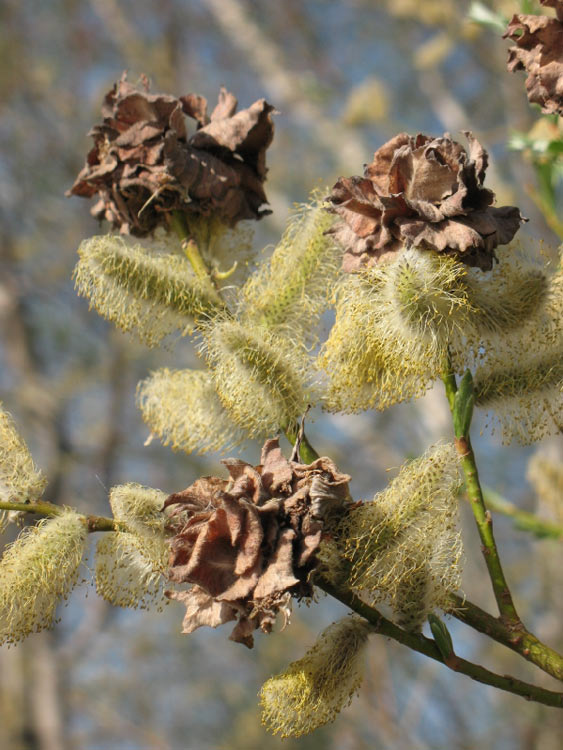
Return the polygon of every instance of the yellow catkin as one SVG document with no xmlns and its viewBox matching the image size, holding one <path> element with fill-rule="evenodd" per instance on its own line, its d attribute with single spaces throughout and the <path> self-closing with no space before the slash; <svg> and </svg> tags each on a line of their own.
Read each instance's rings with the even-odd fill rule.
<svg viewBox="0 0 563 750">
<path fill-rule="evenodd" d="M 103 598 L 116 606 L 146 608 L 151 602 L 161 606 L 164 600 L 162 589 L 162 576 L 166 569 L 168 554 L 168 546 L 165 534 L 166 517 L 162 511 L 167 495 L 159 490 L 131 483 L 111 488 L 110 503 L 115 519 L 126 523 L 127 530 L 107 533 L 97 544 L 95 573 L 96 589 Z"/>
<path fill-rule="evenodd" d="M 370 630 L 369 623 L 356 617 L 347 617 L 324 630 L 314 645 L 303 658 L 290 664 L 286 671 L 269 679 L 263 686 L 260 695 L 262 710 L 262 721 L 269 731 L 282 737 L 297 737 L 308 734 L 321 726 L 334 720 L 339 712 L 349 704 L 361 685 L 364 669 L 364 652 Z"/>
<path fill-rule="evenodd" d="M 234 320 L 224 320 L 209 326 L 205 341 L 205 352 L 217 393 L 230 418 L 251 438 L 271 434 L 302 416 L 312 397 L 308 382 L 308 359 L 303 349 L 282 336 L 278 336 L 261 326 L 250 326 Z"/>
<path fill-rule="evenodd" d="M 483 340 L 474 371 L 476 405 L 488 413 L 492 426 L 499 424 L 503 440 L 506 444 L 515 439 L 524 444 L 531 443 L 560 431 L 563 420 L 563 272 L 559 271 L 550 277 L 545 300 L 539 309 L 518 329 Z"/>
<path fill-rule="evenodd" d="M 144 420 L 154 435 L 158 436 L 164 445 L 170 445 L 175 450 L 202 454 L 211 451 L 225 451 L 240 443 L 244 438 L 244 434 L 229 417 L 218 396 L 210 373 L 206 370 L 174 370 L 162 369 L 152 373 L 149 377 L 138 384 L 137 399 Z"/>
<path fill-rule="evenodd" d="M 457 498 L 460 485 L 459 465 L 455 447 L 450 444 L 440 444 L 431 448 L 423 456 L 404 465 L 396 478 L 370 502 L 365 503 L 348 513 L 336 535 L 342 553 L 349 563 L 349 584 L 373 603 L 385 601 L 391 605 L 398 620 L 411 629 L 417 629 L 432 610 L 442 605 L 448 593 L 459 588 L 460 574 L 461 539 L 457 527 Z"/>
<path fill-rule="evenodd" d="M 319 365 L 328 375 L 326 405 L 332 411 L 357 411 L 369 408 L 383 409 L 395 403 L 422 395 L 442 369 L 445 352 L 454 330 L 463 330 L 472 311 L 465 282 L 467 268 L 454 259 L 412 249 L 363 273 L 350 276 L 342 281 L 337 292 L 336 319 L 328 339 L 321 352 Z"/>
<path fill-rule="evenodd" d="M 320 316 L 329 305 L 337 278 L 341 252 L 327 233 L 335 217 L 328 213 L 324 202 L 320 197 L 320 192 L 316 191 L 311 197 L 311 203 L 297 206 L 280 242 L 273 252 L 269 261 L 262 263 L 258 271 L 249 278 L 241 293 L 241 319 L 252 324 L 260 324 L 267 328 L 290 332 L 292 337 L 304 337 L 311 341 Z"/>
<path fill-rule="evenodd" d="M 79 261 L 73 273 L 78 293 L 88 298 L 98 313 L 124 331 L 135 331 L 147 345 L 154 346 L 170 333 L 178 331 L 184 334 L 192 330 L 194 320 L 217 313 L 215 302 L 193 272 L 187 260 L 180 252 L 170 252 L 167 245 L 145 246 L 115 235 L 104 235 L 91 238 L 82 242 L 78 251 Z"/>
<path fill-rule="evenodd" d="M 20 435 L 11 417 L 3 408 L 0 401 L 0 500 L 7 502 L 29 502 L 40 498 L 45 488 L 47 481 L 39 469 L 37 469 L 26 443 Z M 7 525 L 18 514 L 8 511 L 0 511 L 0 533 L 2 533 Z"/>
<path fill-rule="evenodd" d="M 5 502 L 26 502 L 39 499 L 43 493 L 46 485 L 46 479 L 36 466 L 25 442 L 18 432 L 10 415 L 5 411 L 0 402 L 0 499 Z"/>
<path fill-rule="evenodd" d="M 7 547 L 0 563 L 0 643 L 15 643 L 30 634 L 51 627 L 55 619 L 56 607 L 61 600 L 66 598 L 78 579 L 78 570 L 86 548 L 87 529 L 84 517 L 70 510 L 65 510 L 61 515 L 40 522 L 35 526 L 27 527 L 13 544 Z"/>
<path fill-rule="evenodd" d="M 108 532 L 99 541 L 96 548 L 95 580 L 97 593 L 114 606 L 145 609 L 154 604 L 160 609 L 165 602 L 162 586 L 167 564 L 169 549 L 164 536 L 155 532 L 147 532 L 143 535 L 124 532 Z"/>
</svg>

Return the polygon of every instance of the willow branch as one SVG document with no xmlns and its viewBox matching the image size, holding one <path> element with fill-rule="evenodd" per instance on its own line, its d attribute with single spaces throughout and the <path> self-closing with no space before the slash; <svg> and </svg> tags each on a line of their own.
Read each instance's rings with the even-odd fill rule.
<svg viewBox="0 0 563 750">
<path fill-rule="evenodd" d="M 449 613 L 457 619 L 512 650 L 547 673 L 559 680 L 563 680 L 563 656 L 543 643 L 534 635 L 526 630 L 522 624 L 513 625 L 493 616 L 476 605 L 453 594 L 449 597 L 452 605 Z"/>
<path fill-rule="evenodd" d="M 493 532 L 491 515 L 485 505 L 479 479 L 477 466 L 469 435 L 455 438 L 456 449 L 460 459 L 465 478 L 467 492 L 478 530 L 481 542 L 483 554 L 500 614 L 509 621 L 516 624 L 520 622 L 502 567 Z M 446 390 L 446 394 L 452 414 L 457 387 L 455 377 L 448 357 L 442 377 Z"/>
<path fill-rule="evenodd" d="M 514 525 L 517 529 L 530 532 L 539 538 L 550 538 L 558 540 L 563 540 L 563 526 L 554 522 L 538 518 L 534 513 L 529 512 L 522 510 L 495 491 L 489 488 L 483 488 L 484 497 L 488 507 L 494 511 L 510 517 L 513 521 Z"/>
<path fill-rule="evenodd" d="M 368 605 L 348 589 L 342 588 L 322 578 L 316 578 L 315 583 L 326 592 L 366 619 L 374 628 L 375 632 L 391 638 L 413 650 L 445 665 L 453 671 L 464 674 L 474 680 L 523 697 L 526 699 L 554 707 L 563 708 L 563 693 L 554 692 L 522 681 L 507 675 L 499 675 L 453 654 L 445 660 L 434 641 L 421 635 L 408 632 L 400 628 L 386 618 L 376 609 Z"/>
<path fill-rule="evenodd" d="M 63 506 L 57 505 L 46 501 L 30 502 L 31 503 L 20 502 L 0 501 L 0 510 L 9 511 L 16 511 L 40 515 L 46 517 L 53 517 L 61 514 L 67 509 Z M 101 516 L 79 514 L 83 518 L 89 532 L 122 531 L 127 531 L 127 526 L 122 522 L 116 521 L 115 519 Z"/>
</svg>

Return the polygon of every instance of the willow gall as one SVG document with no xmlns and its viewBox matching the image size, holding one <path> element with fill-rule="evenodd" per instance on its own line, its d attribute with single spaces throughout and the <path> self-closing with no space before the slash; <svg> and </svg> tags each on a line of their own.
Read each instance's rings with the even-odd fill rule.
<svg viewBox="0 0 563 750">
<path fill-rule="evenodd" d="M 511 206 L 493 207 L 494 193 L 483 185 L 488 162 L 488 154 L 470 131 L 464 131 L 469 143 L 469 152 L 447 134 L 440 138 L 419 134 L 415 137 L 402 132 L 379 148 L 364 171 L 364 176 L 340 177 L 328 198 L 340 220 L 331 231 L 344 250 L 342 271 L 353 272 L 370 267 L 378 262 L 393 257 L 405 247 L 415 247 L 452 256 L 469 266 L 490 270 L 495 259 L 495 248 L 510 242 L 524 219 L 518 208 Z"/>
</svg>

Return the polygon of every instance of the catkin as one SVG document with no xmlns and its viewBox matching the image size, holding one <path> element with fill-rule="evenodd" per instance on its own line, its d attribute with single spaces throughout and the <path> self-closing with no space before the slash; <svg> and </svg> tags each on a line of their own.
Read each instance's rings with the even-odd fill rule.
<svg viewBox="0 0 563 750">
<path fill-rule="evenodd" d="M 349 704 L 362 683 L 364 670 L 364 653 L 371 627 L 367 622 L 355 617 L 346 617 L 323 631 L 314 645 L 303 658 L 290 664 L 286 671 L 269 679 L 263 686 L 260 695 L 262 710 L 262 721 L 269 731 L 282 737 L 297 737 L 308 734 L 321 726 L 333 721 L 339 712 Z"/>
<path fill-rule="evenodd" d="M 78 250 L 79 260 L 74 272 L 75 283 L 79 294 L 88 298 L 91 305 L 104 317 L 126 332 L 135 331 L 147 345 L 154 346 L 173 331 L 180 331 L 183 335 L 191 331 L 195 320 L 218 313 L 217 301 L 192 271 L 187 260 L 180 253 L 168 252 L 158 247 L 154 249 L 115 235 L 94 236 L 82 242 Z"/>
<path fill-rule="evenodd" d="M 224 320 L 209 327 L 205 342 L 205 351 L 217 393 L 230 418 L 251 438 L 272 434 L 300 417 L 305 411 L 312 397 L 311 390 L 308 384 L 308 360 L 303 349 L 281 336 L 277 336 L 261 326 L 250 326 L 234 320 Z"/>
<path fill-rule="evenodd" d="M 218 396 L 210 373 L 206 370 L 174 370 L 162 369 L 152 373 L 149 377 L 139 383 L 137 390 L 137 399 L 144 421 L 164 445 L 170 445 L 175 450 L 202 454 L 211 451 L 225 451 L 241 442 L 244 438 L 244 433 L 234 423 L 223 406 Z"/>
<path fill-rule="evenodd" d="M 298 337 L 310 341 L 315 339 L 314 331 L 321 314 L 329 305 L 338 273 L 340 252 L 330 236 L 326 233 L 335 218 L 326 211 L 324 202 L 317 191 L 311 195 L 311 202 L 297 207 L 281 240 L 268 261 L 261 264 L 260 269 L 250 277 L 241 293 L 241 319 L 250 323 L 258 323 L 271 330 L 285 331 L 294 338 Z"/>
<path fill-rule="evenodd" d="M 116 606 L 136 608 L 145 608 L 154 603 L 161 607 L 165 600 L 162 587 L 163 575 L 166 569 L 169 550 L 165 534 L 166 517 L 162 511 L 167 494 L 157 490 L 132 483 L 111 488 L 110 503 L 115 519 L 122 522 L 126 529 L 108 533 L 98 542 L 96 550 L 95 580 L 97 592 L 107 601 Z"/>
<path fill-rule="evenodd" d="M 0 643 L 15 643 L 30 634 L 51 627 L 55 619 L 56 607 L 61 600 L 66 598 L 78 580 L 78 570 L 86 548 L 87 532 L 85 518 L 71 510 L 65 510 L 58 516 L 40 521 L 37 525 L 28 527 L 23 531 L 13 544 L 7 547 L 0 563 Z"/>
<path fill-rule="evenodd" d="M 385 600 L 392 607 L 398 620 L 411 629 L 417 629 L 432 610 L 443 605 L 448 593 L 459 588 L 460 578 L 461 538 L 457 529 L 457 499 L 461 481 L 457 456 L 454 446 L 440 444 L 429 449 L 425 455 L 404 465 L 396 478 L 371 501 L 351 510 L 342 523 L 336 535 L 341 552 L 349 564 L 348 584 L 374 604 Z"/>
</svg>

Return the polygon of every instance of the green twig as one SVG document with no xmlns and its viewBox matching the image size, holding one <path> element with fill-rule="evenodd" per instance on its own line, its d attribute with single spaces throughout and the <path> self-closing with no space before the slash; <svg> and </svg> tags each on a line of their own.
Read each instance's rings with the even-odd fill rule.
<svg viewBox="0 0 563 750">
<path fill-rule="evenodd" d="M 483 488 L 484 497 L 488 507 L 495 511 L 507 516 L 513 519 L 515 527 L 521 530 L 528 531 L 532 533 L 539 538 L 550 538 L 558 540 L 563 540 L 563 526 L 554 522 L 544 520 L 539 518 L 533 513 L 522 510 L 504 498 L 497 492 L 489 488 Z"/>
<path fill-rule="evenodd" d="M 321 578 L 316 578 L 315 583 L 326 592 L 346 605 L 373 625 L 376 632 L 393 639 L 417 652 L 446 665 L 454 671 L 465 675 L 474 680 L 523 697 L 529 700 L 553 707 L 563 708 L 563 693 L 553 692 L 506 675 L 499 675 L 488 670 L 481 666 L 468 661 L 452 653 L 450 657 L 444 658 L 434 641 L 421 635 L 408 632 L 400 628 L 386 618 L 377 610 L 369 606 L 350 591 Z"/>
<path fill-rule="evenodd" d="M 0 501 L 0 510 L 9 511 L 17 511 L 49 517 L 56 516 L 64 512 L 68 508 L 45 501 L 34 502 L 28 503 L 20 502 Z M 93 515 L 85 515 L 81 514 L 89 532 L 100 532 L 126 530 L 126 525 L 112 518 Z"/>
<path fill-rule="evenodd" d="M 197 244 L 190 234 L 185 217 L 181 212 L 175 211 L 171 217 L 171 225 L 182 244 L 182 248 L 187 258 L 195 273 L 207 290 L 213 300 L 221 307 L 225 307 L 225 304 L 220 294 L 216 284 L 202 256 Z"/>
<path fill-rule="evenodd" d="M 558 653 L 543 643 L 535 636 L 521 627 L 508 624 L 500 618 L 496 618 L 472 603 L 458 596 L 451 594 L 450 598 L 452 606 L 449 612 L 457 619 L 514 651 L 547 673 L 559 680 L 563 680 L 563 656 Z"/>
<path fill-rule="evenodd" d="M 463 436 L 458 436 L 454 439 L 465 477 L 467 492 L 475 519 L 481 541 L 483 554 L 499 610 L 502 617 L 514 624 L 519 624 L 520 620 L 511 595 L 501 564 L 493 532 L 491 515 L 485 505 L 479 479 L 475 457 L 468 432 Z M 445 386 L 447 399 L 453 412 L 457 390 L 455 376 L 448 357 L 442 377 Z"/>
</svg>

